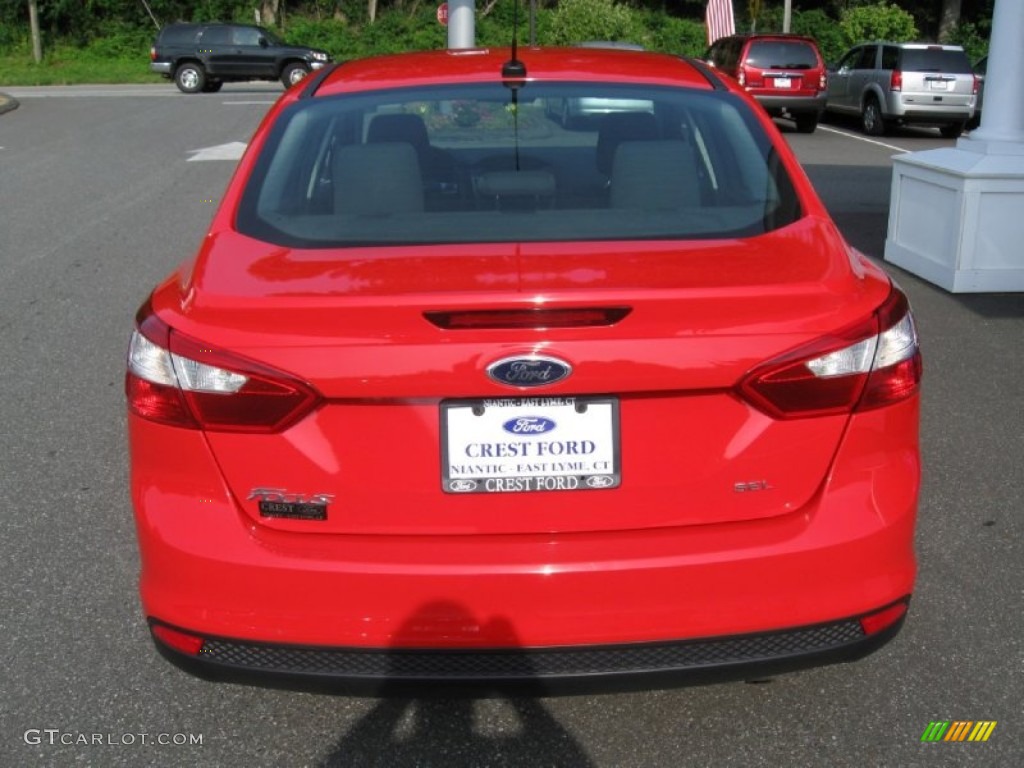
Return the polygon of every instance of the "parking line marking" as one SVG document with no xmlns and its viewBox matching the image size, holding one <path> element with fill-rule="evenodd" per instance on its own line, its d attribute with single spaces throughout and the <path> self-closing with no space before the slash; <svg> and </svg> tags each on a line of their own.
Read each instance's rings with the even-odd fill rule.
<svg viewBox="0 0 1024 768">
<path fill-rule="evenodd" d="M 187 151 L 192 156 L 188 158 L 188 162 L 199 161 L 236 161 L 241 158 L 247 146 L 245 142 L 236 141 L 225 144 Z"/>
<path fill-rule="evenodd" d="M 909 153 L 911 150 L 852 133 L 826 126 L 819 125 L 819 130 L 829 132 L 892 150 L 902 153 Z"/>
</svg>

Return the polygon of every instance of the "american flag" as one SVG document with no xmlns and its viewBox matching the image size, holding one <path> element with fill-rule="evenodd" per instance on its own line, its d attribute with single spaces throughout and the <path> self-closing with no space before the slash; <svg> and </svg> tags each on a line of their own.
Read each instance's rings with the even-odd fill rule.
<svg viewBox="0 0 1024 768">
<path fill-rule="evenodd" d="M 719 38 L 733 34 L 735 29 L 732 0 L 708 0 L 705 17 L 708 43 L 709 45 Z"/>
</svg>

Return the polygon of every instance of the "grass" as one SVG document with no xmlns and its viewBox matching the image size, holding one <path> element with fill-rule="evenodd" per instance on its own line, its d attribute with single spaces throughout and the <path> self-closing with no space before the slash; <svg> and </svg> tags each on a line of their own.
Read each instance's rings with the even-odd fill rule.
<svg viewBox="0 0 1024 768">
<path fill-rule="evenodd" d="M 131 83 L 158 83 L 164 81 L 161 77 L 150 72 L 148 47 L 128 55 L 122 53 L 116 56 L 100 55 L 91 51 L 69 47 L 58 47 L 45 52 L 42 63 L 34 63 L 30 50 L 22 48 L 0 52 L 0 87 L 7 86 Z"/>
</svg>

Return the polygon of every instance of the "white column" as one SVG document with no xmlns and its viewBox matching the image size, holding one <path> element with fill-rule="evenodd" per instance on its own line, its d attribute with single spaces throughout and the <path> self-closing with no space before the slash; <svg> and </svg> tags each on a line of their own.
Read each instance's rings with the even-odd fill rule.
<svg viewBox="0 0 1024 768">
<path fill-rule="evenodd" d="M 1024 0 L 995 0 L 981 126 L 951 147 L 901 155 L 893 158 L 893 175 L 885 259 L 952 292 L 1024 292 L 1024 89 L 1020 89 L 1020 72 L 1024 71 Z"/>
<path fill-rule="evenodd" d="M 475 0 L 448 0 L 448 49 L 462 49 L 475 47 Z"/>
<path fill-rule="evenodd" d="M 974 142 L 1024 144 L 1024 91 L 1020 88 L 1021 74 L 1024 70 L 1024 3 L 1019 0 L 1001 0 L 995 4 L 985 86 L 985 97 L 981 126 L 962 142 L 965 149 L 996 150 L 1001 148 L 993 146 L 980 147 Z"/>
</svg>

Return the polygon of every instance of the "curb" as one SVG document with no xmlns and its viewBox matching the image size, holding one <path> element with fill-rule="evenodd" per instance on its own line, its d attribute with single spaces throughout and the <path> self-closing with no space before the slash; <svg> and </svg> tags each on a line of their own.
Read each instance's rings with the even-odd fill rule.
<svg viewBox="0 0 1024 768">
<path fill-rule="evenodd" d="M 19 102 L 14 98 L 6 94 L 0 92 L 0 115 L 13 110 L 19 106 Z"/>
</svg>

